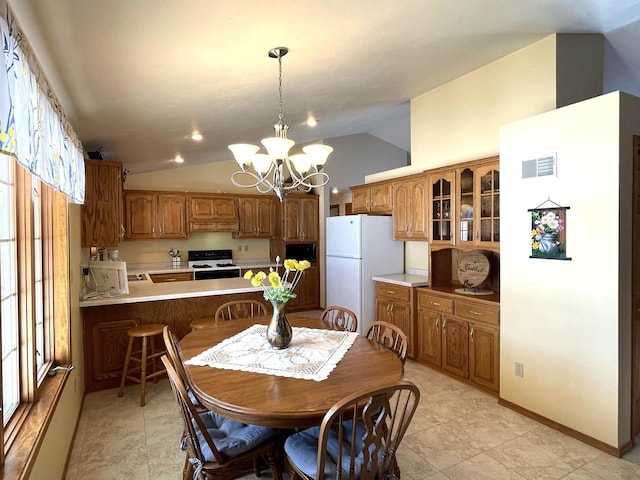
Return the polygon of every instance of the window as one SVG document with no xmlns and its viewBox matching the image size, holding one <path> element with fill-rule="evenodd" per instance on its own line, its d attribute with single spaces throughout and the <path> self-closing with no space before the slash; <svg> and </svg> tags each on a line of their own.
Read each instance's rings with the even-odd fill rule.
<svg viewBox="0 0 640 480">
<path fill-rule="evenodd" d="M 0 310 L 2 345 L 2 386 L 3 408 L 3 426 L 12 417 L 20 403 L 19 386 L 19 340 L 17 324 L 18 312 L 17 257 L 15 194 L 15 182 L 13 172 L 14 162 L 5 156 L 0 156 L 0 282 Z"/>
<path fill-rule="evenodd" d="M 11 157 L 0 155 L 0 312 L 2 351 L 2 383 L 3 414 L 2 431 L 6 453 L 14 441 L 23 446 L 20 428 L 29 416 L 33 405 L 41 400 L 41 390 L 46 387 L 48 369 L 55 363 L 69 363 L 68 325 L 68 285 L 67 201 L 64 195 L 56 192 L 15 162 Z"/>
</svg>

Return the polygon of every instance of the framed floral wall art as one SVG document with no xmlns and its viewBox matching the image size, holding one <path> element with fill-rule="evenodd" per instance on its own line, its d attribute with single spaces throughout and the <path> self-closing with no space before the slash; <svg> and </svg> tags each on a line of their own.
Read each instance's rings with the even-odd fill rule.
<svg viewBox="0 0 640 480">
<path fill-rule="evenodd" d="M 566 211 L 571 207 L 562 207 L 549 200 L 534 209 L 529 209 L 531 217 L 531 254 L 530 258 L 537 258 L 563 260 L 571 260 L 566 254 Z M 551 208 L 539 208 L 548 203 L 554 203 L 555 206 Z"/>
</svg>

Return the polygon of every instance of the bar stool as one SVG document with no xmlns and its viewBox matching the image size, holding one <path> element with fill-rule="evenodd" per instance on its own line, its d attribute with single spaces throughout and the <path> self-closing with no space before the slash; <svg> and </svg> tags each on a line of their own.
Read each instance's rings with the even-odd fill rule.
<svg viewBox="0 0 640 480">
<path fill-rule="evenodd" d="M 165 353 L 165 349 L 155 352 L 154 337 L 163 333 L 164 324 L 146 324 L 130 328 L 127 332 L 129 339 L 118 397 L 122 397 L 126 380 L 128 379 L 141 384 L 141 393 L 140 406 L 145 406 L 146 381 L 152 378 L 157 382 L 157 377 L 165 373 L 165 371 L 162 367 L 159 371 L 156 367 L 156 359 Z M 134 342 L 136 338 L 141 338 L 142 342 L 141 350 L 132 351 Z M 147 362 L 151 358 L 153 373 L 147 374 Z M 130 371 L 129 366 L 130 361 L 138 362 L 139 366 Z M 132 371 L 137 372 L 138 368 L 140 371 L 140 378 L 131 375 Z M 150 339 L 150 354 L 147 353 L 148 341 Z"/>
<path fill-rule="evenodd" d="M 214 317 L 204 317 L 199 319 L 193 320 L 190 324 L 191 331 L 193 331 L 210 326 L 212 326 L 216 324 Z"/>
</svg>

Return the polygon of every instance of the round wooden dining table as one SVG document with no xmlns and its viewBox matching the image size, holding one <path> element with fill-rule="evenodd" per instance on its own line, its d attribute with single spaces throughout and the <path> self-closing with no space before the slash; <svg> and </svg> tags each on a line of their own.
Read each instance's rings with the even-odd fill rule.
<svg viewBox="0 0 640 480">
<path fill-rule="evenodd" d="M 389 348 L 359 335 L 344 356 L 327 378 L 321 381 L 300 379 L 245 371 L 231 370 L 207 366 L 184 365 L 189 378 L 190 386 L 203 405 L 231 419 L 245 423 L 282 428 L 302 428 L 320 424 L 324 415 L 337 401 L 358 390 L 386 386 L 398 382 L 403 377 L 403 363 Z M 184 362 L 255 324 L 268 324 L 269 317 L 255 317 L 246 319 L 236 319 L 193 331 L 179 341 Z M 319 329 L 331 329 L 327 323 L 319 319 L 297 315 L 287 315 L 292 327 L 303 327 Z"/>
</svg>

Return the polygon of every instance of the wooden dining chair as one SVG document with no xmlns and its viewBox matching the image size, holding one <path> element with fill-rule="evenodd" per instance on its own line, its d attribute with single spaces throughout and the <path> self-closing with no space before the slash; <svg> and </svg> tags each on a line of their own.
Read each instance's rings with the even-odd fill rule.
<svg viewBox="0 0 640 480">
<path fill-rule="evenodd" d="M 282 480 L 282 473 L 278 461 L 278 448 L 281 443 L 279 430 L 274 428 L 245 424 L 228 419 L 213 412 L 200 413 L 191 402 L 184 383 L 170 359 L 165 355 L 161 359 L 166 368 L 172 390 L 178 406 L 184 429 L 183 443 L 186 454 L 185 468 L 183 472 L 183 480 L 200 479 L 233 479 L 253 471 L 258 478 L 261 474 L 258 459 L 264 459 L 270 468 L 274 479 Z"/>
<path fill-rule="evenodd" d="M 267 315 L 267 309 L 266 305 L 259 301 L 255 300 L 237 300 L 228 302 L 222 305 L 216 310 L 215 317 L 215 322 L 226 321 L 237 318 L 243 318 L 261 316 Z"/>
<path fill-rule="evenodd" d="M 397 450 L 416 410 L 420 395 L 419 389 L 411 382 L 402 381 L 397 384 L 372 390 L 356 392 L 339 401 L 325 414 L 321 425 L 298 432 L 288 437 L 284 445 L 290 479 L 319 480 L 340 478 L 348 480 L 400 479 L 400 474 L 396 459 Z"/>
<path fill-rule="evenodd" d="M 164 326 L 162 334 L 165 346 L 166 353 L 174 368 L 180 377 L 184 385 L 190 399 L 196 409 L 201 413 L 208 411 L 197 398 L 190 387 L 184 364 L 184 360 L 180 348 L 178 339 L 169 326 Z"/>
<path fill-rule="evenodd" d="M 404 364 L 406 360 L 408 345 L 408 340 L 404 332 L 398 327 L 392 324 L 382 321 L 375 321 L 370 325 L 365 334 L 365 337 L 380 343 L 395 352 L 402 362 Z"/>
<path fill-rule="evenodd" d="M 330 324 L 332 328 L 353 332 L 357 332 L 358 320 L 356 314 L 347 308 L 339 306 L 328 306 L 323 312 L 320 318 Z"/>
</svg>

